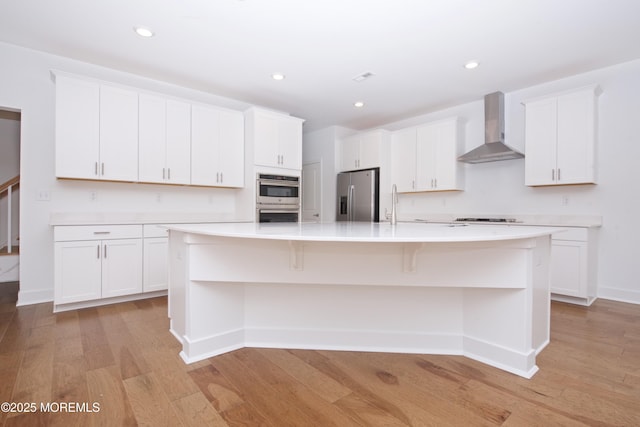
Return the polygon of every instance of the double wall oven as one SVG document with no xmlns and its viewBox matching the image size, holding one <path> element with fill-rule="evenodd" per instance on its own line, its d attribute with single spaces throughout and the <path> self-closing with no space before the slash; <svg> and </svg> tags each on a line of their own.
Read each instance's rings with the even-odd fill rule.
<svg viewBox="0 0 640 427">
<path fill-rule="evenodd" d="M 298 222 L 300 213 L 300 178 L 296 176 L 291 176 L 267 174 L 262 174 L 258 173 L 256 181 L 256 222 Z"/>
</svg>

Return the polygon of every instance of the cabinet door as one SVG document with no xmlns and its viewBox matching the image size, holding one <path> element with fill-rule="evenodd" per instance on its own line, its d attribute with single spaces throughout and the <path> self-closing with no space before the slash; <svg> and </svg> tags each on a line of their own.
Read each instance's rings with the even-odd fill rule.
<svg viewBox="0 0 640 427">
<path fill-rule="evenodd" d="M 98 84 L 56 75 L 55 153 L 55 160 L 56 176 L 63 178 L 77 178 L 94 179 L 98 178 L 99 145 L 99 105 L 100 93 Z"/>
<path fill-rule="evenodd" d="M 381 163 L 380 155 L 382 140 L 382 134 L 378 131 L 374 131 L 372 132 L 368 132 L 362 135 L 359 148 L 359 168 L 365 169 L 377 167 L 380 167 Z"/>
<path fill-rule="evenodd" d="M 55 242 L 55 304 L 62 304 L 97 299 L 101 298 L 101 255 L 102 249 L 100 241 L 73 241 L 69 242 Z"/>
<path fill-rule="evenodd" d="M 144 238 L 143 282 L 143 292 L 148 292 L 164 290 L 168 289 L 168 238 Z"/>
<path fill-rule="evenodd" d="M 551 292 L 564 295 L 588 298 L 586 282 L 587 242 L 552 240 L 552 256 L 550 266 L 551 286 Z"/>
<path fill-rule="evenodd" d="M 167 100 L 166 105 L 166 181 L 175 184 L 190 184 L 191 162 L 191 104 L 172 100 Z"/>
<path fill-rule="evenodd" d="M 191 123 L 191 184 L 211 186 L 219 185 L 220 177 L 220 172 L 218 168 L 219 158 L 220 116 L 218 110 L 198 105 L 193 105 L 191 109 L 192 118 Z"/>
<path fill-rule="evenodd" d="M 102 297 L 105 298 L 138 293 L 142 293 L 142 268 L 143 256 L 142 239 L 124 239 L 120 240 L 108 240 L 102 241 Z"/>
<path fill-rule="evenodd" d="M 595 182 L 594 169 L 594 140 L 595 136 L 594 117 L 595 104 L 593 91 L 581 91 L 557 97 L 557 179 L 558 184 L 570 184 Z"/>
<path fill-rule="evenodd" d="M 529 103 L 525 106 L 525 185 L 546 185 L 555 184 L 556 174 L 557 120 L 557 105 L 556 98 L 552 98 Z"/>
<path fill-rule="evenodd" d="M 408 192 L 415 191 L 416 169 L 416 146 L 417 132 L 415 128 L 403 130 L 394 133 L 392 141 L 392 165 L 393 183 L 395 183 L 399 192 Z"/>
<path fill-rule="evenodd" d="M 436 148 L 438 136 L 438 130 L 436 125 L 421 126 L 417 130 L 416 157 L 417 161 L 416 168 L 416 191 L 430 191 L 436 189 Z"/>
<path fill-rule="evenodd" d="M 256 165 L 280 167 L 279 135 L 278 122 L 276 118 L 259 113 L 256 113 L 254 117 L 254 161 Z"/>
<path fill-rule="evenodd" d="M 453 190 L 461 188 L 458 180 L 458 173 L 457 169 L 459 166 L 457 160 L 458 155 L 457 126 L 457 122 L 453 120 L 439 123 L 435 126 L 435 138 L 433 150 L 435 161 L 433 165 L 434 169 L 434 189 L 441 191 L 444 190 Z"/>
<path fill-rule="evenodd" d="M 227 187 L 244 187 L 244 117 L 242 113 L 220 111 L 220 118 L 219 164 L 220 178 L 220 185 Z"/>
<path fill-rule="evenodd" d="M 124 181 L 138 181 L 138 93 L 131 91 L 114 87 L 102 85 L 100 89 L 100 177 L 107 180 Z"/>
<path fill-rule="evenodd" d="M 140 95 L 139 100 L 139 180 L 143 182 L 150 182 L 163 183 L 166 178 L 166 151 L 167 135 L 166 130 L 167 120 L 166 102 L 164 98 L 147 95 Z"/>
<path fill-rule="evenodd" d="M 348 171 L 352 170 L 359 169 L 360 143 L 360 136 L 356 135 L 357 136 L 353 136 L 345 138 L 341 141 L 341 171 Z"/>
<path fill-rule="evenodd" d="M 280 156 L 280 167 L 291 169 L 300 170 L 302 167 L 302 159 L 301 155 L 302 143 L 302 123 L 294 119 L 283 118 L 279 121 L 278 130 L 278 144 Z"/>
</svg>

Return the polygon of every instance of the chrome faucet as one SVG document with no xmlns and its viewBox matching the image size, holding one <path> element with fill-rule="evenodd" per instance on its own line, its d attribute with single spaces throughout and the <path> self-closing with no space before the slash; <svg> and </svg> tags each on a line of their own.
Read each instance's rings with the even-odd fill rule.
<svg viewBox="0 0 640 427">
<path fill-rule="evenodd" d="M 396 184 L 392 184 L 392 204 L 391 217 L 390 221 L 391 225 L 396 225 L 397 223 L 397 188 Z"/>
</svg>

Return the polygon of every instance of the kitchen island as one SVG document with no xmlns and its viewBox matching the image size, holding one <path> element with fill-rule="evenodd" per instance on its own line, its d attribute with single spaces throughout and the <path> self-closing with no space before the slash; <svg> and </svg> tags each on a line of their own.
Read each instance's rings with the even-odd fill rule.
<svg viewBox="0 0 640 427">
<path fill-rule="evenodd" d="M 170 226 L 170 264 L 169 311 L 171 332 L 183 344 L 182 359 L 190 363 L 243 347 L 264 347 L 418 353 L 463 355 L 527 378 L 537 371 L 535 356 L 549 342 L 549 276 L 550 230 L 543 227 L 400 223 L 396 225 L 371 223 L 281 224 L 228 223 Z"/>
</svg>

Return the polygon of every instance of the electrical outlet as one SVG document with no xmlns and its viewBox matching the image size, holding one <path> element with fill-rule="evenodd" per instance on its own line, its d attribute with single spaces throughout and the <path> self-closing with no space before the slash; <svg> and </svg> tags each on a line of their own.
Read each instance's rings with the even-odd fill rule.
<svg viewBox="0 0 640 427">
<path fill-rule="evenodd" d="M 563 195 L 562 198 L 562 205 L 566 205 L 565 206 L 569 204 L 569 196 L 567 195 Z"/>
<path fill-rule="evenodd" d="M 51 194 L 49 190 L 38 190 L 36 200 L 39 201 L 50 201 L 51 199 Z"/>
<path fill-rule="evenodd" d="M 97 191 L 93 190 L 94 191 L 90 191 L 89 196 L 90 200 L 94 202 L 97 201 L 98 197 L 98 195 Z"/>
</svg>

